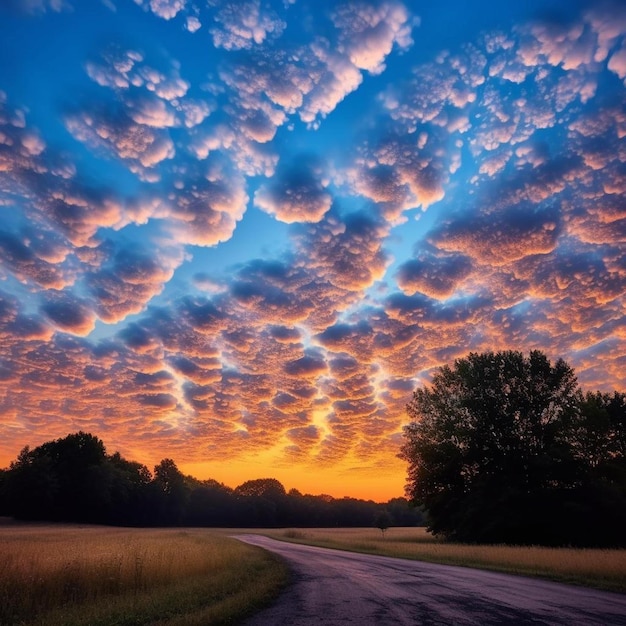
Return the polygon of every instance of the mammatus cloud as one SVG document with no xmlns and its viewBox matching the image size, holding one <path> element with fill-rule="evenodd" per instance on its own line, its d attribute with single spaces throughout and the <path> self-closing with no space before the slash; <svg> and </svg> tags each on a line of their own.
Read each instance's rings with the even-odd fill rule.
<svg viewBox="0 0 626 626">
<path fill-rule="evenodd" d="M 68 295 L 55 295 L 50 297 L 46 303 L 42 305 L 41 310 L 45 317 L 58 329 L 73 334 L 83 336 L 87 335 L 94 329 L 95 323 L 95 316 L 84 303 Z"/>
<path fill-rule="evenodd" d="M 423 253 L 418 253 L 417 257 L 402 264 L 399 269 L 396 278 L 398 285 L 406 295 L 412 295 L 419 292 L 436 299 L 445 299 L 453 295 L 462 281 L 470 275 L 472 268 L 472 264 L 469 257 L 461 254 Z"/>
<path fill-rule="evenodd" d="M 178 45 L 160 52 L 138 35 L 125 46 L 110 45 L 81 64 L 90 85 L 63 112 L 64 127 L 36 129 L 37 113 L 0 98 L 0 209 L 6 217 L 0 229 L 0 406 L 6 418 L 3 441 L 24 443 L 33 431 L 44 440 L 77 428 L 93 431 L 128 452 L 157 450 L 182 462 L 205 462 L 208 456 L 272 458 L 273 467 L 351 467 L 378 476 L 394 465 L 407 397 L 439 366 L 473 351 L 536 348 L 570 361 L 585 386 L 624 389 L 624 354 L 626 111 L 623 104 L 625 19 L 620 11 L 593 7 L 565 22 L 538 20 L 431 53 L 415 45 L 417 18 L 400 2 L 333 3 L 324 11 L 309 11 L 299 3 L 144 1 L 130 7 L 159 29 L 172 29 L 202 60 L 201 66 Z M 87 176 L 97 162 L 116 189 L 106 188 Z"/>
<path fill-rule="evenodd" d="M 167 159 L 172 159 L 175 155 L 174 144 L 166 132 L 160 132 L 152 128 L 152 124 L 138 124 L 123 115 L 119 115 L 93 111 L 75 116 L 68 116 L 66 123 L 68 129 L 76 139 L 84 142 L 97 149 L 101 148 L 107 153 L 117 157 L 127 163 L 131 172 L 141 175 L 146 172 L 145 179 L 155 181 L 158 177 L 151 177 L 147 171 Z"/>
<path fill-rule="evenodd" d="M 155 15 L 163 19 L 170 20 L 176 16 L 181 11 L 186 7 L 186 0 L 135 0 L 136 4 L 141 5 L 144 9 L 152 11 Z"/>
<path fill-rule="evenodd" d="M 384 60 L 391 52 L 394 44 L 404 51 L 414 43 L 411 37 L 412 24 L 408 10 L 401 2 L 385 2 L 378 5 L 362 3 L 353 3 L 349 2 L 338 6 L 332 16 L 333 22 L 339 31 L 339 50 L 347 55 L 355 67 L 378 75 L 385 70 Z"/>
<path fill-rule="evenodd" d="M 285 22 L 280 19 L 277 14 L 261 5 L 260 0 L 252 0 L 243 2 L 225 2 L 219 9 L 214 18 L 217 25 L 210 29 L 214 45 L 229 50 L 251 49 L 255 44 L 260 45 L 268 38 L 279 37 L 286 26 Z"/>
<path fill-rule="evenodd" d="M 298 165 L 286 171 L 278 172 L 270 183 L 259 188 L 255 195 L 255 204 L 260 208 L 280 220 L 287 223 L 301 222 L 319 222 L 331 207 L 332 197 L 325 189 L 324 175 L 321 167 L 313 162 L 303 162 L 299 159 Z"/>
<path fill-rule="evenodd" d="M 95 300 L 98 316 L 103 322 L 114 323 L 121 321 L 131 314 L 140 313 L 151 299 L 162 291 L 163 287 L 172 278 L 175 268 L 180 264 L 181 258 L 164 256 L 156 257 L 146 250 L 138 250 L 136 246 L 132 248 L 121 248 L 109 255 L 109 261 L 104 263 L 95 271 L 85 277 L 87 288 Z M 106 242 L 103 247 L 107 247 Z"/>
<path fill-rule="evenodd" d="M 318 36 L 307 44 L 290 49 L 269 49 L 264 53 L 257 53 L 221 72 L 221 78 L 241 99 L 243 109 L 263 110 L 269 105 L 271 109 L 289 114 L 298 113 L 301 120 L 309 124 L 317 124 L 320 118 L 328 116 L 348 94 L 357 89 L 363 80 L 362 69 L 374 74 L 383 72 L 385 58 L 390 54 L 394 45 L 404 50 L 411 45 L 409 15 L 403 5 L 391 3 L 371 4 L 367 3 L 355 4 L 347 3 L 339 6 L 331 18 L 335 28 L 333 40 Z"/>
</svg>

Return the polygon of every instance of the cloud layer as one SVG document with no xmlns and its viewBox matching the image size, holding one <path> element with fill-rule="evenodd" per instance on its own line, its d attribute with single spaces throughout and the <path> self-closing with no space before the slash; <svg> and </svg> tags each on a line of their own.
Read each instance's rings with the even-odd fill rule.
<svg viewBox="0 0 626 626">
<path fill-rule="evenodd" d="M 615 4 L 569 12 L 566 19 L 519 18 L 509 27 L 435 47 L 439 24 L 422 24 L 413 4 L 386 0 L 332 3 L 316 10 L 290 2 L 159 0 L 120 0 L 102 8 L 102 19 L 133 20 L 143 28 L 87 50 L 76 40 L 69 67 L 55 66 L 52 114 L 38 106 L 34 93 L 10 79 L 0 93 L 0 305 L 0 451 L 6 463 L 23 447 L 79 429 L 92 431 L 126 454 L 151 462 L 168 455 L 195 467 L 215 456 L 236 463 L 246 459 L 303 473 L 314 467 L 337 472 L 337 491 L 350 492 L 349 475 L 389 476 L 396 496 L 402 490 L 403 466 L 396 459 L 405 406 L 416 386 L 427 382 L 433 369 L 471 351 L 536 348 L 571 362 L 585 387 L 624 390 L 626 365 L 626 106 L 626 13 Z M 92 19 L 77 3 L 33 2 L 6 11 L 6 24 L 33 40 L 37 20 L 63 19 L 70 28 L 95 29 Z M 68 74 L 82 85 L 68 97 Z M 249 478 L 260 473 L 252 462 Z"/>
</svg>

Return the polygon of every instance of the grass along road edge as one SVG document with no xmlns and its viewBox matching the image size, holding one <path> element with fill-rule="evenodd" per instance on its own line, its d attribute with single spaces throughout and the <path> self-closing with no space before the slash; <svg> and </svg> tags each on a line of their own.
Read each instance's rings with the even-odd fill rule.
<svg viewBox="0 0 626 626">
<path fill-rule="evenodd" d="M 63 626 L 81 625 L 100 626 L 117 625 L 192 626 L 235 623 L 271 602 L 288 582 L 288 568 L 277 556 L 260 549 L 240 542 L 208 529 L 137 529 L 56 525 L 0 525 L 0 624 Z"/>
<path fill-rule="evenodd" d="M 452 543 L 436 539 L 423 528 L 406 528 L 390 527 L 383 536 L 380 530 L 371 528 L 293 529 L 249 529 L 238 531 L 259 534 L 283 541 L 369 554 L 388 556 L 443 564 L 463 566 L 534 577 L 617 592 L 626 593 L 626 549 L 554 548 L 539 546 L 481 545 Z M 230 529 L 228 534 L 236 534 Z"/>
</svg>

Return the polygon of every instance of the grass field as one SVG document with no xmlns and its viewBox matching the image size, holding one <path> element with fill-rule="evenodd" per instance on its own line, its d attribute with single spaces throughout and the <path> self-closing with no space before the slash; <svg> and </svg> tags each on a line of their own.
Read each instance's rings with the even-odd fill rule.
<svg viewBox="0 0 626 626">
<path fill-rule="evenodd" d="M 232 623 L 271 600 L 287 582 L 287 568 L 270 554 L 217 533 L 202 529 L 129 529 L 40 525 L 0 525 L 0 624 L 7 626 L 13 624 L 51 626 L 87 624 L 91 626 L 126 625 L 184 626 Z"/>
<path fill-rule="evenodd" d="M 297 529 L 262 531 L 252 531 L 283 540 L 345 550 L 472 567 L 539 577 L 565 582 L 626 593 L 626 550 L 606 549 L 547 548 L 534 546 L 472 545 L 450 543 L 436 540 L 422 528 L 389 528 L 383 537 L 379 529 Z"/>
<path fill-rule="evenodd" d="M 126 626 L 148 624 L 158 626 L 184 626 L 235 623 L 251 612 L 272 600 L 287 581 L 286 567 L 267 552 L 226 537 L 241 531 L 230 529 L 217 531 L 201 529 L 130 529 L 52 525 L 0 525 L 0 625 L 68 626 L 88 624 L 92 626 Z M 336 529 L 289 529 L 249 531 L 283 540 L 341 549 L 536 576 L 617 591 L 626 592 L 626 550 L 608 550 L 452 544 L 436 540 L 422 528 L 389 528 L 384 538 L 378 529 Z"/>
</svg>

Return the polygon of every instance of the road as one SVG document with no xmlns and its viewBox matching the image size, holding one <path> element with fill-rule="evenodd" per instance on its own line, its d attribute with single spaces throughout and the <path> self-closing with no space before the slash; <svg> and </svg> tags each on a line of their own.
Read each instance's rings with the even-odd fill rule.
<svg viewBox="0 0 626 626">
<path fill-rule="evenodd" d="M 282 542 L 258 535 L 237 535 L 238 539 L 274 552 L 284 558 L 291 568 L 293 584 L 285 590 L 275 603 L 246 622 L 246 626 L 261 626 L 356 625 L 360 626 L 391 625 L 524 625 L 611 626 L 626 625 L 626 595 L 590 589 L 535 579 L 461 567 L 441 565 L 372 555 L 359 554 Z"/>
</svg>

